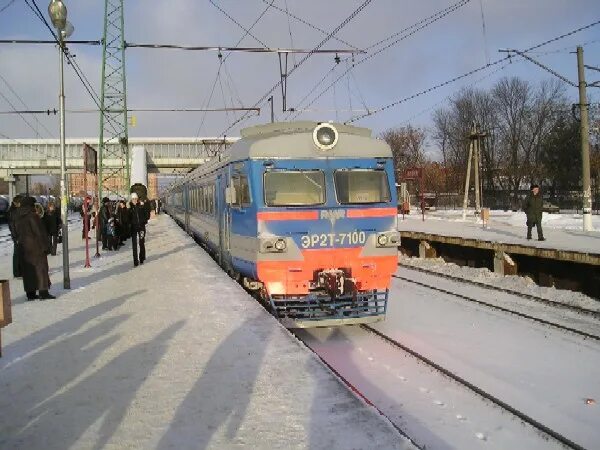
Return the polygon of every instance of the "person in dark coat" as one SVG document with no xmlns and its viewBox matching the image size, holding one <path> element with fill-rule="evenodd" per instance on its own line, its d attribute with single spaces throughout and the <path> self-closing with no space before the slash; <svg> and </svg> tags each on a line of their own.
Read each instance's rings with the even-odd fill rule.
<svg viewBox="0 0 600 450">
<path fill-rule="evenodd" d="M 60 211 L 57 210 L 53 202 L 49 202 L 47 210 L 42 219 L 48 236 L 50 252 L 51 255 L 56 255 L 58 240 L 62 224 L 62 220 L 60 215 Z"/>
<path fill-rule="evenodd" d="M 119 243 L 122 245 L 126 239 L 128 239 L 130 234 L 129 227 L 129 215 L 125 201 L 123 200 L 118 202 L 116 213 L 116 217 L 118 229 Z"/>
<path fill-rule="evenodd" d="M 109 220 L 112 216 L 111 205 L 110 201 L 108 197 L 104 197 L 102 201 L 102 206 L 99 212 L 99 220 L 98 224 L 99 230 L 98 230 L 101 236 L 102 244 L 102 249 L 107 251 L 108 247 L 108 236 L 106 232 L 106 228 Z"/>
<path fill-rule="evenodd" d="M 30 197 L 25 197 L 21 202 L 21 206 L 17 209 L 15 214 L 14 223 L 16 238 L 19 244 L 20 253 L 22 264 L 24 289 L 28 300 L 39 298 L 43 300 L 56 298 L 49 293 L 50 282 L 47 255 L 49 252 L 49 243 L 47 234 L 44 226 L 34 207 L 35 199 Z M 35 294 L 39 290 L 39 297 Z"/>
<path fill-rule="evenodd" d="M 536 226 L 538 238 L 539 241 L 544 241 L 545 239 L 543 235 L 542 224 L 543 203 L 542 194 L 541 196 L 539 185 L 535 184 L 531 186 L 531 191 L 526 200 L 524 206 L 524 210 L 527 217 L 527 238 L 529 241 L 532 237 L 532 230 L 533 226 Z"/>
<path fill-rule="evenodd" d="M 83 202 L 79 209 L 79 211 L 82 221 L 82 239 L 85 240 L 89 235 L 89 230 L 93 229 L 92 224 L 92 218 L 93 210 L 92 212 L 93 205 L 90 197 L 86 197 Z M 86 236 L 86 224 L 87 226 L 88 236 Z"/>
<path fill-rule="evenodd" d="M 143 264 L 146 258 L 145 245 L 146 225 L 149 219 L 149 211 L 146 205 L 138 200 L 138 196 L 135 192 L 131 194 L 131 200 L 129 210 L 129 221 L 131 233 L 134 266 L 138 266 L 139 264 Z M 138 243 L 139 245 L 139 259 L 138 256 Z"/>
<path fill-rule="evenodd" d="M 11 206 L 8 212 L 8 220 L 10 235 L 13 242 L 13 275 L 15 278 L 19 278 L 22 276 L 22 272 L 20 256 L 19 244 L 16 238 L 16 234 L 14 222 L 18 208 L 21 206 L 21 201 L 23 197 L 21 195 L 17 195 L 13 198 Z"/>
</svg>

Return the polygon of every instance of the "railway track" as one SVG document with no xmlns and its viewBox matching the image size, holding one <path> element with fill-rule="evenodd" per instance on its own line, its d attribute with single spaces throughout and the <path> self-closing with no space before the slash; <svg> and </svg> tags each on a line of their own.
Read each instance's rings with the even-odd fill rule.
<svg viewBox="0 0 600 450">
<path fill-rule="evenodd" d="M 480 388 L 453 372 L 441 366 L 418 352 L 395 340 L 369 325 L 364 324 L 359 326 L 368 332 L 372 333 L 391 345 L 409 354 L 421 362 L 427 365 L 475 393 L 502 409 L 509 412 L 534 428 L 557 441 L 568 448 L 579 450 L 585 450 L 585 448 L 574 442 L 565 436 L 551 429 L 525 413 L 513 407 L 486 391 Z"/>
<path fill-rule="evenodd" d="M 400 280 L 423 287 L 455 297 L 468 302 L 473 303 L 514 315 L 524 318 L 556 328 L 576 334 L 585 338 L 600 341 L 600 335 L 590 333 L 568 326 L 557 323 L 508 308 L 481 300 L 462 294 L 428 284 L 405 277 L 393 274 L 393 277 Z"/>
<path fill-rule="evenodd" d="M 521 292 L 514 290 L 491 285 L 483 282 L 463 278 L 447 274 L 445 274 L 424 268 L 398 264 L 398 266 L 406 269 L 441 277 L 466 284 L 474 285 L 486 289 L 505 293 L 541 303 L 550 306 L 573 311 L 578 313 L 600 318 L 600 311 L 576 306 L 563 303 L 548 299 L 538 296 Z"/>
</svg>

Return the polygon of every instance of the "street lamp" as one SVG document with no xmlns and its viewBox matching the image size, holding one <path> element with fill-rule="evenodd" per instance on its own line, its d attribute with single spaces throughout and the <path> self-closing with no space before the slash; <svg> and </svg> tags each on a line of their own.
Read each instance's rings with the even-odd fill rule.
<svg viewBox="0 0 600 450">
<path fill-rule="evenodd" d="M 73 33 L 74 28 L 67 20 L 67 9 L 64 3 L 60 0 L 51 0 L 48 8 L 48 12 L 52 22 L 58 33 L 59 45 L 59 62 L 60 72 L 59 95 L 60 117 L 60 138 L 61 160 L 61 177 L 60 188 L 62 229 L 63 269 L 63 285 L 64 289 L 70 289 L 69 261 L 68 246 L 67 197 L 66 151 L 65 146 L 65 107 L 64 84 L 64 51 L 65 53 L 64 39 L 69 37 Z"/>
</svg>

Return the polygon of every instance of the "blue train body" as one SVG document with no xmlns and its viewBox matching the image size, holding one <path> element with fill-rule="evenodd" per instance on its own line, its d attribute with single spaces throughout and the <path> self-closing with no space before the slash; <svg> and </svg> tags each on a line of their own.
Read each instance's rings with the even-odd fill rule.
<svg viewBox="0 0 600 450">
<path fill-rule="evenodd" d="M 209 162 L 179 180 L 164 195 L 165 209 L 191 234 L 196 236 L 225 270 L 270 302 L 273 311 L 288 327 L 300 327 L 372 322 L 385 318 L 390 278 L 397 265 L 397 204 L 393 163 L 389 147 L 383 141 L 371 138 L 369 130 L 337 124 L 320 124 L 312 122 L 296 122 L 255 127 L 242 131 L 242 138 L 220 157 Z M 321 144 L 318 132 L 324 128 L 329 134 Z"/>
</svg>

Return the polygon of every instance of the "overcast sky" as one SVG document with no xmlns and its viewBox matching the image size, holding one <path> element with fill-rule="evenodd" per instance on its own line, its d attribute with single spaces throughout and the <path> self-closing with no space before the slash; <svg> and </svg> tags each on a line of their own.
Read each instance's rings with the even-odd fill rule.
<svg viewBox="0 0 600 450">
<path fill-rule="evenodd" d="M 343 121 L 360 114 L 347 109 L 375 109 L 423 90 L 501 57 L 498 48 L 527 48 L 600 19 L 599 0 L 471 0 L 468 4 L 355 68 L 310 107 L 318 111 L 302 113 L 299 118 Z M 177 107 L 197 108 L 205 106 L 219 67 L 217 53 L 164 50 L 127 49 L 128 106 L 132 108 Z M 125 0 L 125 33 L 127 42 L 227 46 L 234 46 L 245 33 L 207 0 Z M 58 50 L 53 46 L 0 45 L 0 73 L 30 109 L 56 108 L 58 104 Z M 503 76 L 519 76 L 534 82 L 552 77 L 537 66 L 516 58 L 512 64 L 493 67 L 460 81 L 357 122 L 378 132 L 409 122 L 418 126 L 429 126 L 432 110 L 444 104 L 448 96 L 467 85 L 489 86 Z M 365 48 L 452 4 L 453 0 L 374 0 L 335 36 L 358 48 Z M 210 107 L 253 106 L 279 79 L 279 64 L 275 54 L 235 53 L 230 55 L 221 69 Z M 202 113 L 137 113 L 137 125 L 129 130 L 131 136 L 217 136 L 240 114 L 208 113 L 202 127 Z M 326 36 L 274 9 L 270 7 L 251 33 L 270 47 L 313 48 Z M 570 53 L 579 44 L 584 44 L 587 65 L 600 66 L 600 25 L 541 48 L 531 55 L 574 81 L 577 76 L 575 55 Z M 273 5 L 296 15 L 330 33 L 365 0 L 274 0 Z M 22 0 L 0 0 L 0 32 L 0 38 L 48 39 L 49 33 Z M 314 55 L 288 78 L 288 107 L 303 107 L 299 102 L 334 66 L 333 55 Z M 75 32 L 71 39 L 100 39 L 102 35 L 104 1 L 99 0 L 65 0 Z M 272 0 L 214 0 L 218 5 L 245 27 L 249 27 Z M 77 62 L 100 93 L 101 47 L 72 46 Z M 67 114 L 67 137 L 98 136 L 99 121 L 97 114 Z M 72 71 L 66 67 L 66 100 L 68 109 L 90 108 L 95 106 Z M 12 138 L 37 136 L 18 116 L 0 115 L 0 132 Z M 29 115 L 27 120 L 39 130 L 40 137 L 58 137 L 58 117 L 36 116 L 52 132 L 51 136 Z M 241 127 L 271 120 L 268 105 L 263 102 L 261 115 L 244 122 Z M 19 108 L 24 107 L 0 78 L 0 92 Z M 347 62 L 340 62 L 316 93 L 345 71 Z M 290 117 L 281 111 L 281 92 L 274 91 L 277 119 Z M 322 48 L 348 48 L 347 44 L 331 39 Z M 263 45 L 247 35 L 240 45 L 254 47 Z M 10 111 L 10 106 L 0 95 L 0 111 Z M 590 82 L 600 79 L 600 73 L 587 71 Z M 570 86 L 566 93 L 575 101 L 578 91 Z M 226 132 L 231 136 L 238 135 L 240 125 Z M 48 3 L 37 0 L 45 14 Z M 485 35 L 482 26 L 482 5 L 485 21 Z M 355 61 L 360 61 L 365 55 L 356 55 Z"/>
</svg>

